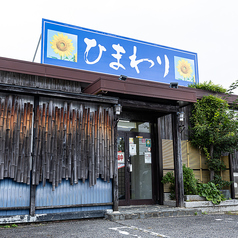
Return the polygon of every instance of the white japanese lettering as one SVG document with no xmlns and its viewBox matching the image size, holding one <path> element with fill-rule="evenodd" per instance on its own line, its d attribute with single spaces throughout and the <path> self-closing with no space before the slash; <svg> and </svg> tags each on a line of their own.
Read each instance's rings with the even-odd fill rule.
<svg viewBox="0 0 238 238">
<path fill-rule="evenodd" d="M 152 60 L 148 59 L 144 59 L 136 60 L 137 55 L 136 57 L 137 48 L 135 45 L 133 48 L 133 55 L 132 55 L 128 58 L 131 60 L 130 65 L 133 69 L 134 67 L 137 73 L 140 73 L 138 66 L 138 64 L 143 62 L 146 61 L 152 64 L 150 66 L 149 68 L 150 68 L 154 66 L 154 62 Z"/>
<path fill-rule="evenodd" d="M 106 51 L 106 48 L 103 46 L 99 44 L 98 45 L 99 49 L 99 53 L 98 58 L 93 61 L 89 61 L 88 59 L 88 55 L 91 48 L 96 46 L 97 44 L 96 40 L 95 39 L 91 39 L 85 38 L 84 41 L 85 42 L 87 46 L 85 51 L 84 54 L 84 58 L 86 63 L 89 64 L 94 64 L 96 63 L 101 59 L 102 55 L 103 52 Z"/>
<path fill-rule="evenodd" d="M 124 69 L 125 71 L 125 67 L 120 63 L 120 60 L 122 56 L 123 55 L 119 53 L 121 53 L 125 54 L 126 52 L 122 46 L 119 45 L 121 44 L 113 44 L 112 46 L 113 48 L 116 52 L 116 54 L 111 54 L 116 60 L 117 58 L 117 62 L 112 62 L 108 65 L 112 68 L 116 70 L 118 70 L 120 67 Z"/>
<path fill-rule="evenodd" d="M 168 75 L 169 71 L 169 60 L 167 56 L 168 55 L 164 55 L 165 61 L 165 68 L 164 77 L 166 77 Z"/>
<path fill-rule="evenodd" d="M 168 55 L 164 55 L 165 61 L 165 66 L 164 77 L 166 77 L 168 75 L 169 71 L 169 60 L 167 56 Z M 162 65 L 160 64 L 162 64 L 161 59 L 158 55 L 157 57 L 157 60 L 158 64 Z"/>
</svg>

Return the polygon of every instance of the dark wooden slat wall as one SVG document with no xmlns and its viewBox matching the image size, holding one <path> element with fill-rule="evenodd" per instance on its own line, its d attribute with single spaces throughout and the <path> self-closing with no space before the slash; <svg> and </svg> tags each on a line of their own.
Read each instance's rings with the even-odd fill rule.
<svg viewBox="0 0 238 238">
<path fill-rule="evenodd" d="M 6 84 L 30 87 L 44 89 L 56 90 L 59 91 L 64 92 L 81 93 L 81 83 L 79 82 L 60 79 L 51 78 L 47 77 L 37 76 L 19 73 L 10 72 L 4 71 L 0 71 L 0 83 L 2 84 Z"/>
<path fill-rule="evenodd" d="M 38 185 L 39 182 L 49 180 L 52 184 L 53 191 L 63 179 L 70 180 L 70 184 L 77 183 L 80 178 L 84 182 L 89 178 L 89 185 L 92 186 L 96 184 L 96 179 L 100 177 L 109 182 L 113 178 L 114 172 L 113 173 L 114 159 L 113 150 L 114 144 L 113 125 L 114 119 L 113 108 L 107 109 L 100 107 L 95 112 L 81 104 L 79 108 L 72 108 L 72 104 L 66 104 L 60 109 L 51 102 L 37 107 L 37 113 L 35 117 L 35 122 L 34 126 L 36 131 L 34 140 L 36 141 L 35 145 L 33 158 L 32 181 L 33 185 Z"/>
<path fill-rule="evenodd" d="M 231 159 L 232 164 L 233 168 L 233 171 L 237 173 L 238 171 L 238 151 L 234 151 L 234 152 Z"/>
<path fill-rule="evenodd" d="M 53 191 L 62 181 L 62 179 L 70 180 L 71 184 L 78 183 L 79 178 L 85 183 L 85 179 L 89 179 L 89 185 L 92 186 L 96 184 L 97 178 L 101 177 L 106 181 L 110 181 L 114 175 L 114 117 L 113 108 L 103 108 L 100 105 L 96 111 L 86 107 L 82 104 L 77 108 L 73 108 L 72 103 L 65 103 L 61 108 L 51 101 L 37 106 L 33 123 L 33 104 L 22 100 L 16 96 L 7 96 L 0 99 L 0 179 L 9 178 L 13 178 L 15 182 L 20 182 L 30 184 L 30 176 L 32 180 L 32 185 L 37 185 L 42 181 L 44 186 L 47 180 L 52 183 Z M 34 139 L 32 133 L 34 125 Z M 34 148 L 31 150 L 32 144 L 32 140 Z"/>
<path fill-rule="evenodd" d="M 172 140 L 172 118 L 171 114 L 164 116 L 159 118 L 160 130 L 161 131 L 160 135 L 160 139 L 167 139 Z M 189 128 L 191 125 L 190 120 L 192 109 L 192 105 L 190 105 L 180 108 L 180 112 L 184 112 L 184 120 L 183 122 L 179 122 L 179 125 L 184 125 L 184 129 L 181 133 L 181 139 L 184 140 L 189 140 L 190 134 Z"/>
<path fill-rule="evenodd" d="M 29 103 L 25 103 L 22 99 L 12 96 L 8 96 L 0 99 L 0 165 L 0 179 L 8 178 L 12 178 L 14 181 L 23 183 L 30 184 L 31 158 L 32 127 L 33 104 Z"/>
</svg>

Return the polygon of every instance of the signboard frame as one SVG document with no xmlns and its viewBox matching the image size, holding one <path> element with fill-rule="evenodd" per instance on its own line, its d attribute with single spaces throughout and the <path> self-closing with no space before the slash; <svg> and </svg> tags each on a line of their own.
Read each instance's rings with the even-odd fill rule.
<svg viewBox="0 0 238 238">
<path fill-rule="evenodd" d="M 103 73 L 113 75 L 124 75 L 128 77 L 158 82 L 166 83 L 177 82 L 178 85 L 187 86 L 191 83 L 199 83 L 197 54 L 195 53 L 151 43 L 102 32 L 62 23 L 45 19 L 42 20 L 41 63 L 95 72 Z"/>
</svg>

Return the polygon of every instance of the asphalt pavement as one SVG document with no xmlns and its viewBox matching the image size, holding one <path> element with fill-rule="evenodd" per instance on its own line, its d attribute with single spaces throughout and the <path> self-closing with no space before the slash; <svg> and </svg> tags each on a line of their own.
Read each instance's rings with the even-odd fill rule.
<svg viewBox="0 0 238 238">
<path fill-rule="evenodd" d="M 160 218 L 156 217 L 152 218 L 128 220 L 110 221 L 106 219 L 89 219 L 39 223 L 7 225 L 7 226 L 0 225 L 0 238 L 26 238 L 30 237 L 39 238 L 47 238 L 51 237 L 56 238 L 74 238 L 78 237 L 83 238 L 90 238 L 101 237 L 105 238 L 110 237 L 139 237 L 143 238 L 152 237 L 169 237 L 173 238 L 186 237 L 194 237 L 198 238 L 202 237 L 227 238 L 238 238 L 238 215 L 212 214 L 214 215 L 199 215 L 180 217 L 167 217 Z"/>
</svg>

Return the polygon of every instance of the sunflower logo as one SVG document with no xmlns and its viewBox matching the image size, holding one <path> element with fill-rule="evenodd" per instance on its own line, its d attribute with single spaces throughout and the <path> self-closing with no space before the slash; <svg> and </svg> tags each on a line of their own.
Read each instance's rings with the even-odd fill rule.
<svg viewBox="0 0 238 238">
<path fill-rule="evenodd" d="M 184 60 L 186 59 L 180 59 L 182 60 L 178 61 L 177 69 L 178 69 L 179 74 L 185 78 L 190 78 L 193 71 L 190 63 L 187 63 L 189 62 Z"/>
<path fill-rule="evenodd" d="M 58 57 L 55 57 L 58 55 L 59 55 L 61 60 L 65 60 L 70 61 L 77 62 L 77 53 L 74 53 L 75 48 L 73 45 L 72 39 L 69 38 L 67 34 L 59 33 L 58 31 L 58 34 L 54 34 L 51 39 L 50 43 L 54 53 L 53 55 L 57 55 L 56 56 L 52 56 L 50 57 L 53 58 L 58 59 Z"/>
<path fill-rule="evenodd" d="M 195 82 L 195 73 L 194 64 L 194 60 L 188 59 L 183 58 L 175 56 L 174 59 L 175 75 L 175 79 L 179 80 Z"/>
</svg>

